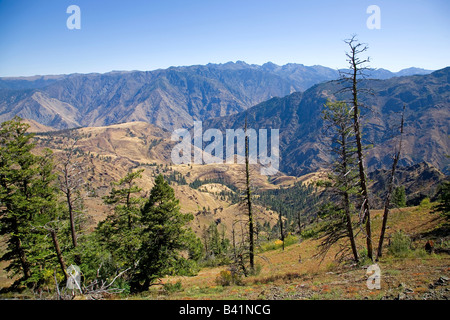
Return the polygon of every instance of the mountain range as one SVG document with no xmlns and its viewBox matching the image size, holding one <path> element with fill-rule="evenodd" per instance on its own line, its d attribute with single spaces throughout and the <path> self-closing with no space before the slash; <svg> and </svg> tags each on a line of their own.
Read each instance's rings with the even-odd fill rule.
<svg viewBox="0 0 450 320">
<path fill-rule="evenodd" d="M 53 128 L 95 127 L 128 122 L 143 121 L 169 131 L 181 127 L 190 128 L 195 120 L 203 120 L 203 128 L 231 129 L 242 128 L 246 116 L 252 129 L 280 129 L 280 170 L 287 174 L 298 176 L 313 172 L 327 166 L 331 160 L 329 149 L 324 140 L 324 127 L 321 117 L 322 108 L 327 99 L 348 100 L 348 95 L 339 93 L 343 84 L 335 80 L 339 77 L 339 71 L 321 66 L 306 66 L 298 64 L 287 64 L 283 66 L 268 63 L 258 66 L 239 61 L 222 64 L 213 64 L 171 68 L 145 72 L 137 71 L 122 72 L 118 71 L 102 74 L 79 74 L 0 79 L 0 123 L 17 115 L 35 122 L 47 131 Z M 392 151 L 396 144 L 400 111 L 406 106 L 402 156 L 398 165 L 408 166 L 425 161 L 448 174 L 450 170 L 448 155 L 450 151 L 449 135 L 450 111 L 450 67 L 432 72 L 428 70 L 412 68 L 395 73 L 382 69 L 372 70 L 366 79 L 360 79 L 360 87 L 372 90 L 373 94 L 362 95 L 360 100 L 367 106 L 363 110 L 363 130 L 365 143 L 374 146 L 367 151 L 367 164 L 370 169 L 388 169 L 392 162 Z"/>
<path fill-rule="evenodd" d="M 189 127 L 196 120 L 204 120 L 238 113 L 273 97 L 283 97 L 297 91 L 303 92 L 315 84 L 337 79 L 339 75 L 339 70 L 318 66 L 307 66 L 292 63 L 280 66 L 270 62 L 260 65 L 248 64 L 242 61 L 219 64 L 212 64 L 170 68 L 151 71 L 115 71 L 104 74 L 79 74 L 0 78 L 0 121 L 5 121 L 16 115 L 59 129 L 89 126 L 100 126 L 133 121 L 144 121 L 169 130 L 181 127 Z M 383 79 L 414 74 L 427 74 L 432 71 L 416 68 L 409 68 L 396 73 L 383 69 L 374 69 L 367 75 L 372 78 Z"/>
<path fill-rule="evenodd" d="M 370 169 L 389 168 L 392 164 L 393 150 L 397 144 L 400 121 L 400 113 L 405 105 L 405 124 L 401 157 L 399 166 L 408 166 L 425 161 L 448 174 L 450 170 L 448 154 L 450 154 L 450 67 L 429 74 L 404 77 L 397 77 L 384 80 L 361 80 L 359 85 L 361 89 L 370 89 L 372 93 L 362 94 L 359 99 L 366 107 L 362 108 L 363 129 L 365 145 L 374 145 L 367 152 L 367 164 Z M 280 170 L 291 175 L 302 175 L 327 166 L 331 163 L 330 149 L 325 142 L 325 132 L 321 114 L 324 105 L 328 99 L 349 101 L 349 94 L 339 93 L 344 85 L 336 80 L 315 85 L 304 92 L 297 92 L 281 98 L 273 98 L 238 114 L 206 120 L 203 124 L 203 129 L 216 128 L 220 130 L 242 128 L 247 117 L 249 129 L 280 129 Z"/>
</svg>

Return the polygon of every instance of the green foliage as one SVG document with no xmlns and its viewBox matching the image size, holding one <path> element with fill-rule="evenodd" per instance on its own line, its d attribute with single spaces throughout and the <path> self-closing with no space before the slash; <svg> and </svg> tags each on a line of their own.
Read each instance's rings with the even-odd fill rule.
<svg viewBox="0 0 450 320">
<path fill-rule="evenodd" d="M 306 229 L 301 232 L 301 235 L 302 239 L 316 238 L 319 234 L 319 230 L 318 232 L 317 228 L 309 227 L 311 228 Z"/>
<path fill-rule="evenodd" d="M 448 220 L 450 217 L 450 181 L 444 181 L 440 186 L 438 192 L 438 204 L 434 206 L 433 211 L 438 212 Z"/>
<path fill-rule="evenodd" d="M 175 170 L 173 170 L 170 174 L 166 175 L 164 175 L 165 180 L 169 182 L 169 183 L 173 182 L 179 185 L 187 185 L 187 182 L 183 174 Z"/>
<path fill-rule="evenodd" d="M 288 225 L 295 223 L 298 224 L 298 219 L 301 218 L 303 224 L 308 220 L 308 215 L 312 213 L 314 207 L 318 200 L 314 193 L 315 189 L 312 185 L 304 186 L 301 182 L 295 183 L 293 187 L 285 188 L 273 189 L 255 192 L 255 203 L 278 212 L 281 211 L 286 219 Z"/>
<path fill-rule="evenodd" d="M 183 290 L 181 280 L 176 281 L 178 282 L 172 283 L 168 282 L 168 283 L 163 284 L 163 291 L 167 294 L 169 294 L 182 291 Z"/>
<path fill-rule="evenodd" d="M 392 195 L 392 204 L 398 207 L 403 208 L 401 207 L 406 207 L 406 194 L 404 186 L 400 186 L 400 187 L 395 188 Z"/>
<path fill-rule="evenodd" d="M 388 252 L 392 255 L 396 257 L 404 257 L 410 252 L 411 248 L 411 242 L 412 244 L 410 237 L 402 231 L 397 231 L 393 236 L 390 242 L 390 244 L 388 248 Z"/>
<path fill-rule="evenodd" d="M 53 165 L 51 151 L 45 150 L 42 156 L 31 153 L 36 144 L 32 142 L 33 135 L 25 133 L 30 126 L 22 123 L 20 118 L 16 117 L 13 119 L 2 123 L 0 129 L 0 235 L 8 235 L 6 251 L 0 261 L 8 261 L 7 271 L 14 275 L 19 275 L 25 283 L 39 286 L 49 280 L 49 272 L 53 270 L 57 264 L 52 248 L 52 243 L 48 234 L 47 224 L 57 217 L 56 190 L 54 186 L 55 176 L 52 172 Z"/>
<path fill-rule="evenodd" d="M 431 206 L 431 202 L 429 197 L 426 197 L 420 202 L 419 207 L 423 209 L 429 209 Z"/>
<path fill-rule="evenodd" d="M 145 204 L 141 211 L 141 220 L 143 227 L 140 237 L 141 243 L 139 249 L 137 250 L 139 259 L 136 269 L 132 277 L 133 285 L 136 290 L 144 290 L 155 280 L 166 275 L 173 275 L 178 274 L 189 275 L 194 274 L 197 270 L 195 260 L 186 257 L 182 255 L 182 251 L 187 251 L 192 258 L 198 258 L 199 247 L 201 244 L 191 229 L 185 226 L 194 218 L 191 214 L 184 214 L 180 213 L 179 200 L 174 197 L 174 191 L 160 174 L 156 179 L 148 200 Z"/>
<path fill-rule="evenodd" d="M 142 169 L 137 171 L 128 173 L 125 177 L 112 184 L 113 187 L 109 195 L 103 198 L 105 203 L 114 206 L 113 211 L 104 221 L 100 222 L 97 228 L 98 239 L 102 244 L 111 254 L 112 258 L 119 268 L 133 268 L 138 258 L 136 254 L 141 244 L 141 240 L 142 226 L 140 220 L 140 209 L 144 199 L 134 194 L 138 194 L 142 190 L 135 183 L 136 179 L 141 178 Z"/>
<path fill-rule="evenodd" d="M 230 246 L 230 241 L 225 236 L 225 229 L 223 225 L 220 233 L 216 223 L 212 222 L 209 227 L 204 229 L 202 233 L 203 246 L 204 250 L 204 261 L 201 265 L 208 266 L 217 266 L 226 264 L 230 263 L 230 258 L 229 254 Z"/>
</svg>

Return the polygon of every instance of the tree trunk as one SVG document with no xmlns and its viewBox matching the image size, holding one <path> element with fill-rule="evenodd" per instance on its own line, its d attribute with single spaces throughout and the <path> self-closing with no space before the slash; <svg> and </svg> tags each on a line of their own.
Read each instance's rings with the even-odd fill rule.
<svg viewBox="0 0 450 320">
<path fill-rule="evenodd" d="M 279 208 L 279 215 L 280 231 L 280 238 L 282 242 L 282 246 L 283 252 L 285 248 L 284 237 L 284 233 L 283 226 L 282 215 L 281 208 Z"/>
<path fill-rule="evenodd" d="M 385 233 L 389 211 L 390 202 L 394 184 L 394 180 L 396 168 L 400 157 L 402 142 L 404 123 L 404 116 L 405 106 L 403 106 L 403 112 L 401 120 L 400 135 L 399 148 L 395 154 L 391 172 L 391 175 L 388 187 L 388 191 L 386 196 L 384 210 L 382 225 L 377 252 L 376 261 L 382 256 L 382 250 Z"/>
<path fill-rule="evenodd" d="M 246 177 L 246 191 L 248 211 L 249 225 L 249 254 L 250 270 L 253 271 L 254 269 L 254 235 L 253 216 L 252 207 L 251 194 L 250 183 L 249 160 L 249 139 L 247 133 L 247 118 L 245 121 L 245 155 Z"/>
<path fill-rule="evenodd" d="M 357 147 L 357 151 L 359 171 L 359 177 L 362 196 L 363 217 L 362 222 L 365 223 L 366 231 L 366 241 L 368 256 L 373 261 L 373 252 L 371 234 L 371 228 L 370 209 L 368 193 L 364 165 L 364 159 L 362 147 L 361 136 L 360 121 L 359 114 L 360 116 L 358 101 L 357 92 L 357 82 L 358 66 L 356 60 L 356 49 L 352 47 L 352 60 L 351 62 L 353 67 L 352 86 L 352 94 L 354 128 L 355 135 Z"/>
<path fill-rule="evenodd" d="M 73 208 L 70 190 L 67 190 L 66 196 L 68 207 L 68 208 L 70 223 L 71 234 L 73 246 L 74 248 L 77 247 L 77 240 L 75 226 L 75 222 Z"/>
<path fill-rule="evenodd" d="M 357 262 L 359 261 L 358 254 L 355 241 L 352 224 L 351 220 L 350 203 L 349 195 L 348 191 L 348 183 L 346 175 L 344 178 L 344 186 L 345 190 L 344 195 L 344 209 L 346 217 L 346 222 L 347 230 L 349 238 L 351 245 L 352 252 L 355 260 Z M 342 138 L 343 171 L 346 173 L 348 171 L 347 160 L 347 147 L 346 149 L 347 142 L 346 137 L 343 133 Z"/>
<path fill-rule="evenodd" d="M 299 234 L 300 236 L 302 231 L 301 224 L 301 211 L 298 211 L 298 224 Z"/>
<path fill-rule="evenodd" d="M 66 267 L 65 263 L 64 262 L 57 237 L 56 232 L 54 229 L 51 229 L 50 232 L 53 242 L 57 256 L 58 261 L 63 272 L 65 280 L 67 280 Z"/>
</svg>

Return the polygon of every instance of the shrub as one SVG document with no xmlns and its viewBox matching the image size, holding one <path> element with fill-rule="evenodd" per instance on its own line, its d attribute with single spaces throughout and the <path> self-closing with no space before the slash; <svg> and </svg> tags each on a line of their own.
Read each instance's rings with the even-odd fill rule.
<svg viewBox="0 0 450 320">
<path fill-rule="evenodd" d="M 283 247 L 283 241 L 279 239 L 277 239 L 277 240 L 261 244 L 260 248 L 262 252 L 279 249 Z M 289 246 L 298 242 L 298 237 L 293 235 L 288 235 L 284 240 L 284 245 L 285 247 Z"/>
<path fill-rule="evenodd" d="M 426 197 L 420 202 L 419 207 L 422 208 L 427 209 L 425 208 L 430 208 L 431 205 L 430 200 L 428 197 Z"/>
<path fill-rule="evenodd" d="M 303 239 L 314 238 L 318 236 L 318 231 L 316 229 L 312 228 L 310 229 L 308 229 L 301 232 L 301 236 Z"/>
<path fill-rule="evenodd" d="M 182 284 L 180 279 L 179 281 L 178 281 L 174 283 L 166 283 L 163 285 L 163 289 L 165 293 L 169 294 L 171 293 L 178 292 L 182 291 Z"/>
<path fill-rule="evenodd" d="M 234 284 L 237 285 L 241 285 L 242 283 L 242 276 L 232 268 L 229 270 L 222 270 L 217 276 L 215 281 L 218 285 L 225 286 L 229 286 Z"/>
<path fill-rule="evenodd" d="M 391 254 L 396 257 L 404 257 L 410 252 L 411 248 L 411 240 L 409 236 L 403 232 L 399 231 L 394 234 L 389 246 L 388 251 Z"/>
</svg>

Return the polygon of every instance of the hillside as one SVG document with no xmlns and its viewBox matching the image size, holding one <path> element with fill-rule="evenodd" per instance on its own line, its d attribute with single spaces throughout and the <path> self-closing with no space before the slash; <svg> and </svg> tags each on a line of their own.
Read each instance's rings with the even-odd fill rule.
<svg viewBox="0 0 450 320">
<path fill-rule="evenodd" d="M 227 267 L 204 268 L 194 277 L 165 277 L 161 283 L 174 285 L 179 282 L 178 290 L 170 291 L 163 286 L 154 286 L 149 291 L 128 298 L 140 300 L 154 299 L 213 300 L 419 300 L 449 300 L 450 256 L 446 253 L 426 253 L 424 246 L 427 240 L 433 240 L 438 248 L 448 248 L 448 223 L 446 228 L 443 218 L 431 213 L 429 207 L 419 206 L 393 210 L 389 219 L 387 237 L 392 240 L 394 234 L 400 230 L 413 240 L 411 248 L 400 257 L 389 252 L 389 245 L 386 245 L 383 256 L 378 263 L 381 270 L 381 289 L 368 289 L 367 284 L 368 276 L 366 272 L 370 262 L 364 261 L 357 265 L 346 262 L 339 264 L 334 257 L 338 246 L 332 249 L 322 261 L 316 257 L 320 240 L 313 237 L 300 240 L 288 246 L 283 251 L 279 244 L 276 249 L 259 252 L 257 262 L 261 269 L 259 274 L 242 279 L 242 284 L 224 284 L 220 282 L 222 272 L 226 271 Z M 378 237 L 382 214 L 381 210 L 376 210 L 373 217 L 374 239 Z M 364 248 L 363 238 L 359 237 L 358 248 Z M 447 228 L 446 236 L 438 231 Z M 82 295 L 79 299 L 86 299 Z"/>
<path fill-rule="evenodd" d="M 93 127 L 40 133 L 36 135 L 38 148 L 49 147 L 55 152 L 56 165 L 67 147 L 75 142 L 74 151 L 77 161 L 84 161 L 87 183 L 85 200 L 86 212 L 90 219 L 90 230 L 110 212 L 111 208 L 104 204 L 101 197 L 110 191 L 110 183 L 121 178 L 131 169 L 144 169 L 143 176 L 137 183 L 143 188 L 142 196 L 146 197 L 154 182 L 155 176 L 161 172 L 170 182 L 180 203 L 182 212 L 194 214 L 194 220 L 189 224 L 200 237 L 204 228 L 214 222 L 225 231 L 226 237 L 230 238 L 234 223 L 243 212 L 233 200 L 232 191 L 236 185 L 242 184 L 243 165 L 171 165 L 170 158 L 172 142 L 168 131 L 143 122 L 134 122 L 101 127 Z M 322 264 L 311 256 L 315 255 L 318 239 L 306 237 L 302 241 L 289 246 L 282 252 L 278 249 L 259 252 L 257 262 L 262 268 L 259 275 L 243 279 L 244 286 L 222 286 L 216 284 L 217 274 L 226 267 L 212 268 L 203 268 L 197 276 L 186 278 L 165 278 L 164 282 L 182 281 L 182 291 L 169 296 L 156 287 L 145 295 L 132 298 L 170 298 L 259 299 L 323 299 L 332 298 L 357 299 L 365 297 L 390 299 L 404 293 L 397 283 L 412 288 L 415 294 L 407 297 L 419 298 L 427 294 L 435 294 L 434 298 L 442 299 L 443 290 L 424 290 L 424 283 L 436 281 L 442 276 L 448 275 L 448 261 L 446 256 L 421 256 L 420 275 L 396 277 L 403 269 L 408 275 L 410 267 L 417 267 L 417 257 L 400 261 L 387 259 L 380 262 L 383 270 L 389 270 L 385 279 L 387 287 L 379 292 L 373 292 L 364 288 L 364 269 L 335 264 L 331 251 Z M 440 242 L 443 233 L 435 230 L 443 223 L 441 217 L 430 213 L 430 207 L 420 207 L 394 210 L 389 222 L 388 240 L 396 230 L 405 230 L 415 241 L 415 247 L 421 248 L 428 237 Z M 444 177 L 437 169 L 425 164 L 399 169 L 398 181 L 407 187 L 408 192 L 430 192 Z M 257 190 L 274 190 L 281 186 L 289 188 L 299 181 L 308 184 L 324 176 L 322 171 L 298 177 L 288 176 L 281 173 L 269 179 L 265 176 L 253 175 L 252 183 Z M 255 219 L 272 227 L 276 225 L 279 218 L 277 213 L 263 204 L 256 204 L 255 209 Z M 373 191 L 383 190 L 385 171 L 375 171 L 372 177 L 379 186 L 372 186 Z M 381 211 L 375 211 L 373 222 L 376 237 L 379 228 Z M 12 283 L 0 272 L 0 283 L 4 286 Z M 260 245 L 267 248 L 273 246 L 264 242 L 265 238 L 261 232 Z M 198 187 L 191 183 L 208 180 Z M 316 224 L 306 225 L 306 229 L 314 229 Z M 361 236 L 359 244 L 363 247 Z"/>
<path fill-rule="evenodd" d="M 171 183 L 180 202 L 182 212 L 194 214 L 195 220 L 190 224 L 199 235 L 203 226 L 208 225 L 214 221 L 218 221 L 227 228 L 227 233 L 231 232 L 231 226 L 236 216 L 242 210 L 229 198 L 237 195 L 226 186 L 242 186 L 243 165 L 236 164 L 230 165 L 173 165 L 170 156 L 174 143 L 170 139 L 170 133 L 163 129 L 144 122 L 133 122 L 102 127 L 93 127 L 41 133 L 36 135 L 37 144 L 39 148 L 49 148 L 54 151 L 57 165 L 67 149 L 73 146 L 76 161 L 82 163 L 86 171 L 85 177 L 87 184 L 85 188 L 88 192 L 85 199 L 86 211 L 92 219 L 90 228 L 94 227 L 98 221 L 103 220 L 111 209 L 102 202 L 102 197 L 108 194 L 111 189 L 111 183 L 123 177 L 131 170 L 143 169 L 142 178 L 138 182 L 139 186 L 143 189 L 141 195 L 145 197 L 153 186 L 155 177 L 159 174 L 163 174 Z M 270 183 L 266 176 L 255 175 L 252 180 L 254 187 L 260 189 L 268 189 L 292 185 L 298 178 L 285 176 L 281 173 Z M 261 215 L 260 219 L 274 225 L 278 218 L 274 212 L 256 208 Z M 213 180 L 219 183 L 207 183 L 198 188 L 189 187 L 189 184 L 197 180 Z M 180 176 L 185 181 L 177 180 Z"/>
<path fill-rule="evenodd" d="M 171 152 L 175 142 L 171 141 L 168 131 L 144 122 L 132 122 L 102 127 L 94 127 L 37 133 L 36 140 L 39 148 L 48 147 L 54 151 L 57 164 L 67 148 L 75 144 L 73 148 L 78 160 L 85 163 L 87 174 L 86 178 L 91 195 L 85 203 L 96 222 L 105 217 L 109 207 L 101 204 L 101 198 L 109 192 L 111 183 L 125 176 L 129 170 L 144 169 L 143 177 L 139 182 L 144 195 L 150 190 L 157 174 L 161 173 L 171 180 L 176 193 L 180 200 L 183 212 L 202 213 L 197 215 L 202 223 L 195 222 L 196 227 L 206 222 L 220 219 L 229 226 L 234 212 L 238 211 L 231 201 L 230 197 L 223 194 L 233 193 L 228 186 L 243 188 L 243 164 L 174 165 L 171 160 Z M 395 184 L 405 186 L 409 203 L 415 204 L 426 196 L 433 197 L 437 187 L 446 177 L 442 172 L 427 163 L 423 163 L 414 166 L 398 167 Z M 252 184 L 255 189 L 262 191 L 281 187 L 288 188 L 299 182 L 307 185 L 324 177 L 324 171 L 320 170 L 296 177 L 281 172 L 269 178 L 259 174 L 257 169 L 252 176 Z M 378 169 L 369 173 L 370 187 L 374 197 L 374 205 L 381 207 L 383 202 L 388 170 Z M 188 187 L 194 181 L 211 181 L 198 188 Z M 302 94 L 295 94 L 289 97 L 294 100 Z M 284 108 L 275 108 L 281 113 L 286 114 Z M 273 222 L 274 217 L 267 217 Z M 281 165 L 284 158 L 282 153 Z"/>
<path fill-rule="evenodd" d="M 359 100 L 364 102 L 363 115 L 363 138 L 366 144 L 373 144 L 374 148 L 368 149 L 366 162 L 370 171 L 377 169 L 389 169 L 392 163 L 392 151 L 396 144 L 396 136 L 400 118 L 399 112 L 406 106 L 405 125 L 402 153 L 399 165 L 408 166 L 425 161 L 441 170 L 445 173 L 449 172 L 449 162 L 446 155 L 450 154 L 450 141 L 448 137 L 450 133 L 450 67 L 425 75 L 392 78 L 385 80 L 365 80 L 360 82 L 361 88 L 373 90 L 373 95 L 362 95 Z M 228 128 L 243 128 L 246 116 L 249 128 L 280 129 L 280 169 L 287 174 L 296 176 L 314 172 L 330 164 L 329 148 L 324 142 L 325 131 L 321 118 L 321 112 L 327 99 L 349 100 L 347 95 L 337 93 L 343 86 L 337 82 L 328 82 L 314 86 L 302 93 L 295 93 L 282 98 L 273 98 L 239 114 L 208 120 L 203 123 L 203 128 L 217 128 L 221 130 Z"/>
<path fill-rule="evenodd" d="M 283 251 L 279 245 L 277 249 L 263 252 L 258 255 L 257 262 L 261 268 L 260 274 L 243 279 L 242 285 L 222 285 L 216 281 L 220 278 L 220 273 L 227 267 L 205 268 L 195 277 L 169 277 L 162 279 L 164 283 L 175 283 L 181 280 L 181 291 L 169 293 L 160 287 L 153 288 L 147 292 L 133 298 L 138 299 L 205 299 L 282 300 L 352 300 L 357 299 L 382 300 L 437 300 L 448 300 L 449 296 L 450 258 L 448 253 L 427 254 L 423 248 L 427 240 L 432 239 L 439 246 L 448 244 L 448 232 L 446 237 L 439 236 L 439 230 L 445 227 L 445 222 L 440 216 L 431 213 L 429 207 L 420 206 L 393 210 L 389 219 L 387 236 L 390 240 L 396 232 L 401 230 L 413 239 L 412 248 L 405 255 L 400 257 L 390 253 L 388 244 L 382 257 L 378 264 L 381 270 L 381 290 L 369 289 L 366 284 L 368 277 L 366 270 L 370 262 L 364 261 L 359 265 L 344 263 L 340 264 L 335 261 L 334 256 L 338 246 L 331 250 L 322 261 L 316 257 L 319 240 L 314 238 L 303 239 L 289 246 Z M 375 240 L 379 234 L 382 212 L 374 211 L 373 224 Z M 358 246 L 364 247 L 363 238 L 359 237 Z"/>
<path fill-rule="evenodd" d="M 87 126 L 101 126 L 134 121 L 144 121 L 166 129 L 171 129 L 191 126 L 194 120 L 203 120 L 238 113 L 273 97 L 282 97 L 297 91 L 303 91 L 318 83 L 338 79 L 338 71 L 322 66 L 307 66 L 292 63 L 281 66 L 270 63 L 262 65 L 250 65 L 241 61 L 234 63 L 200 65 L 162 69 L 151 71 L 116 71 L 103 74 L 75 74 L 55 76 L 44 76 L 8 78 L 0 78 L 0 122 L 7 121 L 15 115 L 34 120 L 44 125 L 60 129 Z M 431 72 L 427 70 L 412 68 L 395 73 L 382 69 L 374 70 L 371 76 L 375 78 L 386 78 L 409 74 L 421 74 Z"/>
</svg>

